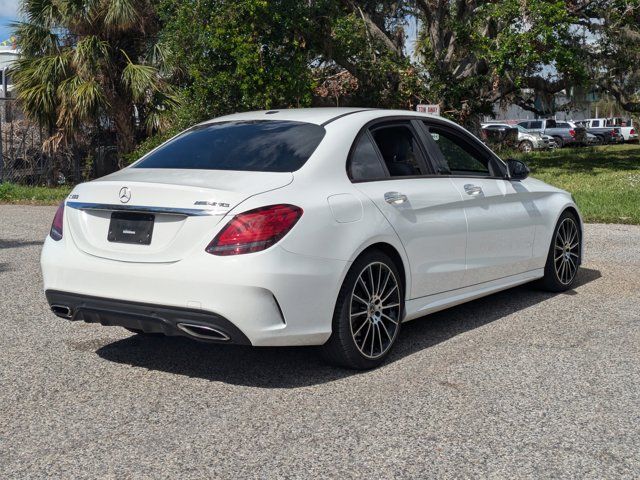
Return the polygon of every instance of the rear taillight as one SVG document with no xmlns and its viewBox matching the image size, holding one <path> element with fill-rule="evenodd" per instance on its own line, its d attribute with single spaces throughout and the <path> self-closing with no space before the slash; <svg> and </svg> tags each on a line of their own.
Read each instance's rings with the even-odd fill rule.
<svg viewBox="0 0 640 480">
<path fill-rule="evenodd" d="M 55 214 L 51 227 L 50 231 L 50 235 L 52 239 L 58 241 L 62 239 L 63 235 L 64 206 L 64 200 L 59 206 Z"/>
<path fill-rule="evenodd" d="M 291 205 L 281 204 L 255 209 L 236 215 L 218 234 L 207 247 L 206 251 L 211 254 L 224 256 L 250 253 L 265 250 L 276 243 L 287 234 L 300 218 L 303 212 L 301 208 Z"/>
<path fill-rule="evenodd" d="M 635 129 L 631 129 L 630 131 L 630 135 L 635 135 L 636 131 L 635 133 Z"/>
<path fill-rule="evenodd" d="M 569 132 L 569 133 L 571 137 L 575 137 L 576 133 L 574 129 L 570 129 Z"/>
</svg>

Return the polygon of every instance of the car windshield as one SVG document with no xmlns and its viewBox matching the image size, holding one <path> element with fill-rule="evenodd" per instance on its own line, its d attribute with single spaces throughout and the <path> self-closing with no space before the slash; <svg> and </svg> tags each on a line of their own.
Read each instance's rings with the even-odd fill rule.
<svg viewBox="0 0 640 480">
<path fill-rule="evenodd" d="M 161 146 L 133 166 L 137 168 L 162 168 L 185 169 L 227 170 L 273 172 L 292 172 L 301 168 L 318 146 L 325 134 L 325 129 L 319 125 L 300 122 L 272 120 L 260 120 L 258 121 L 233 121 L 204 124 L 192 128 Z"/>
</svg>

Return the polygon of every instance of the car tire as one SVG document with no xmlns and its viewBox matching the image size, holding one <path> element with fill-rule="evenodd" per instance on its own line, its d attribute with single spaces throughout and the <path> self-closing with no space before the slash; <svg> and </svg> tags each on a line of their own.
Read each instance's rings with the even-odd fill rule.
<svg viewBox="0 0 640 480">
<path fill-rule="evenodd" d="M 556 143 L 558 149 L 564 147 L 564 140 L 561 138 L 563 137 L 555 136 L 553 137 Z"/>
<path fill-rule="evenodd" d="M 347 274 L 339 293 L 332 322 L 332 333 L 330 338 L 321 348 L 322 356 L 332 364 L 352 369 L 365 370 L 377 367 L 384 362 L 395 343 L 401 328 L 401 321 L 404 310 L 404 287 L 398 268 L 390 257 L 381 251 L 371 250 L 358 257 Z"/>
<path fill-rule="evenodd" d="M 605 140 L 603 136 L 601 135 L 596 135 L 596 140 L 597 138 L 596 145 L 597 146 L 599 146 L 605 144 Z"/>
<path fill-rule="evenodd" d="M 543 289 L 553 292 L 560 292 L 568 290 L 574 287 L 581 262 L 582 242 L 582 235 L 577 217 L 571 211 L 565 211 L 560 217 L 554 230 L 544 271 L 544 276 L 541 280 L 540 284 Z"/>
<path fill-rule="evenodd" d="M 532 142 L 527 140 L 523 140 L 519 145 L 518 148 L 521 152 L 525 153 L 529 153 L 533 150 L 533 146 Z"/>
</svg>

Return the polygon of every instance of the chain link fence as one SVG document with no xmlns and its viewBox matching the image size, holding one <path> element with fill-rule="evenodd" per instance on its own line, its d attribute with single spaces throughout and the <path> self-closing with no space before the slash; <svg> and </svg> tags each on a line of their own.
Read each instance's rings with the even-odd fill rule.
<svg viewBox="0 0 640 480">
<path fill-rule="evenodd" d="M 0 104 L 0 183 L 7 182 L 26 185 L 46 185 L 50 186 L 79 183 L 85 180 L 102 176 L 118 169 L 118 157 L 112 136 L 108 131 L 93 132 L 91 146 L 74 150 L 60 146 L 52 153 L 46 148 L 47 132 L 37 123 L 26 118 L 21 111 L 15 99 L 3 99 Z"/>
<path fill-rule="evenodd" d="M 43 145 L 45 137 L 40 126 L 26 119 L 16 107 L 15 100 L 7 100 L 0 102 L 0 118 L 1 122 L 0 137 L 0 183 L 7 182 L 26 184 L 34 184 L 47 183 L 48 171 L 51 162 L 43 152 Z"/>
</svg>

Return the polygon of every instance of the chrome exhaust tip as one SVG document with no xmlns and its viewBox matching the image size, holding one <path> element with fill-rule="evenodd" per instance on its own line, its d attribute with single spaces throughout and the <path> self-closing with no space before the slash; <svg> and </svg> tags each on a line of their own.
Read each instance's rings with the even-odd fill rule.
<svg viewBox="0 0 640 480">
<path fill-rule="evenodd" d="M 56 304 L 52 305 L 51 304 L 51 309 L 54 314 L 59 317 L 67 319 L 71 319 L 73 317 L 72 310 L 71 308 L 65 305 L 61 305 Z"/>
<path fill-rule="evenodd" d="M 230 340 L 230 337 L 216 329 L 211 327 L 200 325 L 182 323 L 178 323 L 177 327 L 188 335 L 200 339 L 222 341 L 226 341 Z"/>
</svg>

